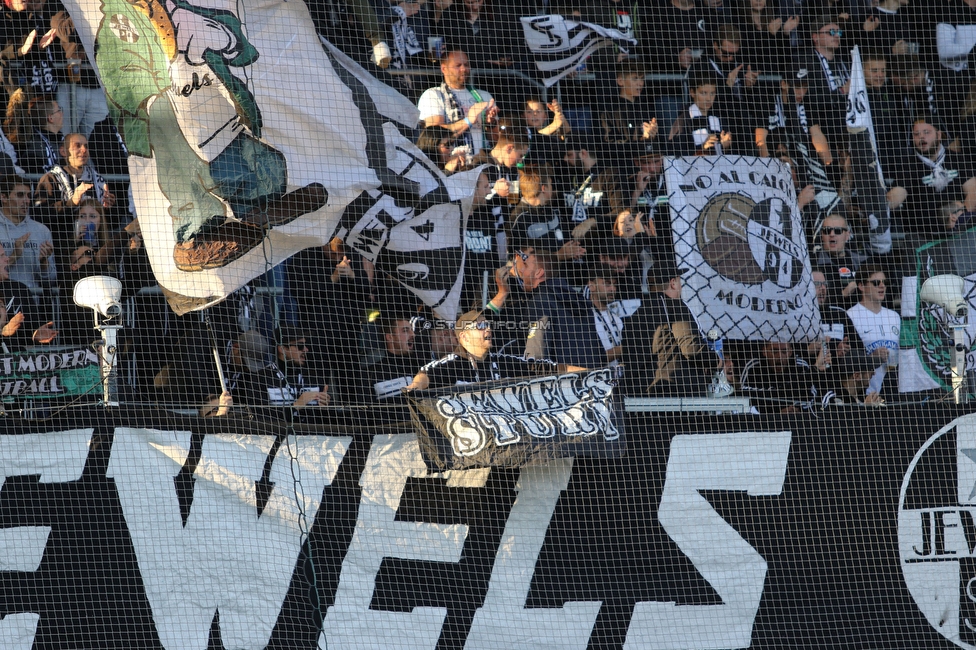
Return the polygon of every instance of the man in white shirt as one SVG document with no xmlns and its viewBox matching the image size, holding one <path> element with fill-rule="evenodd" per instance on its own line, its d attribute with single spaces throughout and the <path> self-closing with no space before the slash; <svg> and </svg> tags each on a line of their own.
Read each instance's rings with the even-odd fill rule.
<svg viewBox="0 0 976 650">
<path fill-rule="evenodd" d="M 866 263 L 860 267 L 856 282 L 861 295 L 861 301 L 847 312 L 864 345 L 867 354 L 884 363 L 876 371 L 867 389 L 867 393 L 881 393 L 882 385 L 887 369 L 897 367 L 901 321 L 897 313 L 882 306 L 885 297 L 887 280 L 881 266 L 874 263 Z"/>
<path fill-rule="evenodd" d="M 46 226 L 32 219 L 29 213 L 31 200 L 31 188 L 29 184 L 18 177 L 5 177 L 0 180 L 0 243 L 9 257 L 9 275 L 11 279 L 22 283 L 33 291 L 39 291 L 56 280 L 56 270 L 54 260 L 54 247 L 51 232 Z"/>
<path fill-rule="evenodd" d="M 471 147 L 470 156 L 479 153 L 486 145 L 484 130 L 485 124 L 495 119 L 498 109 L 491 95 L 487 92 L 468 85 L 470 66 L 466 53 L 460 50 L 452 50 L 444 55 L 441 61 L 440 68 L 445 80 L 440 86 L 427 89 L 419 99 L 418 106 L 424 126 L 441 125 L 446 127 L 467 145 Z"/>
</svg>

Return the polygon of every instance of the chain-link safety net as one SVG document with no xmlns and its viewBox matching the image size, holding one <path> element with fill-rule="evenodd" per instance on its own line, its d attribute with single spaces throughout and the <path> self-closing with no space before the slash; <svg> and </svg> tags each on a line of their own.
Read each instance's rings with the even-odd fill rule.
<svg viewBox="0 0 976 650">
<path fill-rule="evenodd" d="M 0 23 L 0 95 L 6 103 L 0 151 L 0 649 L 571 650 L 976 647 L 976 384 L 976 0 L 6 0 Z"/>
</svg>

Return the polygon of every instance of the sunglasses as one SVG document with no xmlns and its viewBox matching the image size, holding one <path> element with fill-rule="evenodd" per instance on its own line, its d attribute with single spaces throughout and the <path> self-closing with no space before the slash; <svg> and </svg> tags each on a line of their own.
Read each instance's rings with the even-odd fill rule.
<svg viewBox="0 0 976 650">
<path fill-rule="evenodd" d="M 844 33 L 842 29 L 832 29 L 825 31 L 827 32 L 822 31 L 819 33 L 829 35 L 833 37 L 842 37 Z"/>
<path fill-rule="evenodd" d="M 822 229 L 822 233 L 828 235 L 841 235 L 845 233 L 849 232 L 849 228 L 843 227 L 826 227 Z"/>
<path fill-rule="evenodd" d="M 870 279 L 866 281 L 868 282 L 875 287 L 886 286 L 886 280 L 882 279 Z"/>
</svg>

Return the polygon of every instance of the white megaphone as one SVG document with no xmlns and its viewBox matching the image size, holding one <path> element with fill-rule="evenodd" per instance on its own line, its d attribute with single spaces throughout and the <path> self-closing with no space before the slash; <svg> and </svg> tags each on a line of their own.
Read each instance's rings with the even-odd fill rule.
<svg viewBox="0 0 976 650">
<path fill-rule="evenodd" d="M 955 318 L 962 318 L 968 315 L 968 303 L 964 296 L 964 279 L 956 275 L 946 274 L 931 277 L 923 283 L 920 294 L 921 299 L 926 302 L 936 304 L 944 308 L 949 315 Z"/>
</svg>

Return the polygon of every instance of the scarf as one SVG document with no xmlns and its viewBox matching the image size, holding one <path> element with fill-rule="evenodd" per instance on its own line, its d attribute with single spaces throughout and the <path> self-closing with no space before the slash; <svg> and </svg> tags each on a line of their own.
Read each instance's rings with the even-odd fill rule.
<svg viewBox="0 0 976 650">
<path fill-rule="evenodd" d="M 932 187 L 937 192 L 941 192 L 955 179 L 959 176 L 958 170 L 945 170 L 944 164 L 947 153 L 946 148 L 940 145 L 940 149 L 934 162 L 916 151 L 916 157 L 927 167 L 932 170 L 932 173 L 923 177 L 921 182 L 928 187 Z"/>
<path fill-rule="evenodd" d="M 836 92 L 848 81 L 850 76 L 846 66 L 840 61 L 836 62 L 838 71 L 836 75 L 832 69 L 829 61 L 821 53 L 817 52 L 816 53 L 827 80 L 829 87 L 832 92 Z"/>
</svg>

